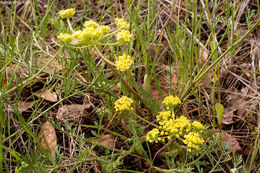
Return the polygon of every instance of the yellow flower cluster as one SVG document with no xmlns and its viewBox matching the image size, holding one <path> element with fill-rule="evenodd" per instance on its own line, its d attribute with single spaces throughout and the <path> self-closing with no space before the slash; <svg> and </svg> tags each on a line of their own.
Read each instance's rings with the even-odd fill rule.
<svg viewBox="0 0 260 173">
<path fill-rule="evenodd" d="M 204 142 L 204 140 L 200 137 L 199 133 L 194 132 L 190 132 L 188 135 L 184 135 L 185 140 L 183 141 L 185 145 L 186 144 L 188 148 L 189 153 L 190 151 L 191 153 L 192 149 L 199 150 L 199 145 L 203 144 Z"/>
<path fill-rule="evenodd" d="M 73 30 L 69 22 L 70 29 L 74 33 L 70 34 L 61 33 L 58 37 L 59 40 L 67 44 L 76 45 L 95 45 L 97 44 L 109 36 L 110 36 L 114 35 L 112 34 L 114 33 L 108 34 L 110 31 L 110 27 L 105 25 L 101 25 L 93 20 L 89 20 L 84 23 L 84 28 L 75 32 Z M 117 43 L 111 43 L 117 45 L 115 44 L 125 43 L 133 41 L 133 36 L 129 31 L 130 26 L 128 22 L 121 18 L 116 18 L 115 21 L 118 27 L 118 30 L 114 32 L 118 41 Z M 75 13 L 75 9 L 70 8 L 72 9 L 68 9 L 60 11 L 59 14 L 60 18 L 64 18 L 62 19 L 68 18 L 74 15 Z"/>
<path fill-rule="evenodd" d="M 59 16 L 64 19 L 67 18 L 69 18 L 75 14 L 75 9 L 71 8 L 71 9 L 62 10 L 59 12 Z"/>
<path fill-rule="evenodd" d="M 88 20 L 90 21 L 86 21 L 83 26 L 86 28 L 98 28 L 99 26 L 99 24 L 92 20 Z"/>
<path fill-rule="evenodd" d="M 165 105 L 168 110 L 173 107 L 181 103 L 180 99 L 178 97 L 174 97 L 170 95 L 170 96 L 165 97 L 162 103 Z"/>
<path fill-rule="evenodd" d="M 193 149 L 199 150 L 199 145 L 200 145 L 205 142 L 204 141 L 200 136 L 200 135 L 203 131 L 204 127 L 201 123 L 197 121 L 191 122 L 187 117 L 183 116 L 176 118 L 174 112 L 170 111 L 161 111 L 156 117 L 156 119 L 159 125 L 158 128 L 155 128 L 148 132 L 146 137 L 147 141 L 156 143 L 160 141 L 161 142 L 165 142 L 166 140 L 170 140 L 174 137 L 179 139 L 179 141 L 183 141 L 184 144 L 187 145 L 188 151 L 190 151 Z M 164 99 L 164 104 L 167 106 L 172 106 L 180 103 L 180 101 L 178 97 L 169 96 Z"/>
<path fill-rule="evenodd" d="M 117 62 L 116 60 L 116 65 L 117 69 L 121 71 L 125 71 L 129 69 L 129 68 L 134 62 L 134 57 L 132 57 L 124 53 L 122 56 L 119 56 Z"/>
<path fill-rule="evenodd" d="M 115 18 L 115 22 L 119 28 L 126 30 L 129 30 L 130 25 L 125 21 L 123 20 L 125 19 L 119 18 Z"/>
<path fill-rule="evenodd" d="M 204 127 L 200 122 L 196 121 L 195 120 L 192 124 L 192 127 L 195 128 L 195 129 L 200 131 L 200 133 L 202 133 L 204 129 Z"/>
<path fill-rule="evenodd" d="M 159 121 L 160 127 L 159 125 L 159 129 L 165 132 L 167 132 L 166 134 L 170 136 L 173 136 L 178 138 L 185 133 L 189 132 L 191 129 L 191 124 L 189 120 L 186 117 L 182 116 L 176 119 L 171 119 L 163 121 Z"/>
<path fill-rule="evenodd" d="M 116 34 L 116 36 L 118 41 L 121 42 L 131 42 L 133 39 L 133 35 L 127 30 L 123 30 L 119 32 Z"/>
<path fill-rule="evenodd" d="M 149 131 L 146 137 L 147 141 L 151 142 L 156 141 L 154 142 L 158 143 L 158 139 L 159 133 L 160 133 L 158 129 L 154 128 L 153 130 Z"/>
<path fill-rule="evenodd" d="M 167 121 L 170 119 L 174 118 L 175 117 L 174 113 L 173 115 L 171 111 L 163 111 L 158 113 L 160 114 L 156 116 L 158 122 L 162 122 Z"/>
<path fill-rule="evenodd" d="M 99 37 L 109 32 L 110 30 L 110 26 L 100 25 L 92 20 L 91 20 L 84 22 L 84 28 L 83 30 L 79 30 L 75 32 L 72 34 L 65 34 L 61 33 L 60 35 L 62 36 L 64 35 L 68 36 L 65 38 L 71 38 L 69 39 L 63 39 L 62 37 L 58 37 L 61 41 L 65 43 L 69 43 L 73 45 L 76 45 L 89 44 L 96 41 Z"/>
<path fill-rule="evenodd" d="M 58 37 L 58 39 L 65 43 L 70 43 L 71 42 L 73 38 L 71 34 L 61 33 L 60 33 Z"/>
<path fill-rule="evenodd" d="M 132 99 L 127 97 L 128 96 L 123 96 L 117 100 L 114 104 L 114 109 L 115 107 L 116 112 L 120 112 L 120 113 L 127 110 L 133 110 L 133 106 L 132 108 L 131 106 L 133 102 L 133 101 Z"/>
</svg>

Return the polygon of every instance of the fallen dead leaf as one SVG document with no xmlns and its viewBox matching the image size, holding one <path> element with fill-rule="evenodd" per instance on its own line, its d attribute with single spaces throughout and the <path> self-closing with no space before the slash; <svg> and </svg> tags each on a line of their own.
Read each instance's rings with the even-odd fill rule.
<svg viewBox="0 0 260 173">
<path fill-rule="evenodd" d="M 22 102 L 18 103 L 18 110 L 21 114 L 22 113 L 26 111 L 31 108 L 33 108 L 31 107 L 35 104 L 34 103 L 33 101 L 28 101 L 30 102 Z"/>
<path fill-rule="evenodd" d="M 53 156 L 55 156 L 55 152 L 54 150 L 57 143 L 57 138 L 55 128 L 48 122 L 50 121 L 46 121 L 42 126 L 42 128 L 38 135 L 40 143 L 42 144 L 43 148 L 47 150 L 48 148 L 50 152 Z"/>
<path fill-rule="evenodd" d="M 222 123 L 226 125 L 234 123 L 233 119 L 234 115 L 234 113 L 233 115 L 234 110 L 230 110 L 229 108 L 225 109 L 224 110 L 224 111 L 222 119 Z"/>
<path fill-rule="evenodd" d="M 200 47 L 199 53 L 199 57 L 201 57 L 200 62 L 200 66 L 202 67 L 207 60 L 208 58 L 208 54 L 206 50 L 202 47 Z"/>
<path fill-rule="evenodd" d="M 49 88 L 45 88 L 43 92 L 41 90 L 33 94 L 35 95 L 36 95 L 36 96 L 51 102 L 57 102 L 58 100 L 58 98 L 56 94 L 57 93 L 51 92 Z"/>
<path fill-rule="evenodd" d="M 239 144 L 239 143 L 235 137 L 233 137 L 230 135 L 226 133 L 225 133 L 223 137 L 224 142 L 227 142 L 229 145 L 229 149 L 234 151 L 235 152 L 242 150 L 242 149 Z"/>
<path fill-rule="evenodd" d="M 115 147 L 115 139 L 113 135 L 111 134 L 106 134 L 108 135 L 104 135 L 101 140 L 100 143 L 102 145 L 106 147 L 114 149 Z"/>
<path fill-rule="evenodd" d="M 62 69 L 62 65 L 56 60 L 55 59 L 50 63 L 49 64 L 44 70 L 45 71 L 49 73 L 51 73 L 55 70 L 56 72 L 61 70 Z M 47 58 L 39 58 L 41 59 L 37 58 L 40 60 L 39 68 L 42 68 L 50 61 L 51 57 Z M 38 62 L 37 60 L 36 62 Z"/>
<path fill-rule="evenodd" d="M 86 109 L 90 109 L 91 107 L 91 105 L 89 104 L 83 105 L 77 104 L 73 104 L 71 105 L 65 105 L 59 108 L 59 109 L 56 116 L 57 120 L 73 120 L 78 119 L 83 116 L 85 108 Z"/>
</svg>

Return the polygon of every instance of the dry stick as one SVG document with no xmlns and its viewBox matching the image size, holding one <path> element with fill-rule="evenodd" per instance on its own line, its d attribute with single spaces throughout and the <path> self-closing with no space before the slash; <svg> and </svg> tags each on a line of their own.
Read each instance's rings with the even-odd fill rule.
<svg viewBox="0 0 260 173">
<path fill-rule="evenodd" d="M 197 85 L 202 78 L 219 62 L 224 56 L 230 52 L 233 48 L 239 44 L 260 24 L 260 17 L 255 24 L 254 23 L 253 27 L 248 30 L 247 33 L 238 40 L 230 47 L 219 57 L 210 65 L 208 67 L 203 73 L 198 75 L 190 85 L 184 92 L 182 96 L 181 95 L 181 100 L 185 100 L 184 99 L 188 94 L 188 92 L 194 87 L 195 89 L 194 85 Z M 213 51 L 212 54 L 214 53 Z"/>
</svg>

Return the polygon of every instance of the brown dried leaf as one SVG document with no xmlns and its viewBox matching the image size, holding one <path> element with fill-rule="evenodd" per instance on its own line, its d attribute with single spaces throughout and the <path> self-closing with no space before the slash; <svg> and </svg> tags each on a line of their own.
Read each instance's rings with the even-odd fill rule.
<svg viewBox="0 0 260 173">
<path fill-rule="evenodd" d="M 226 109 L 224 109 L 224 111 L 222 119 L 222 123 L 226 125 L 234 123 L 233 118 L 234 116 L 233 111 L 235 110 L 231 110 L 228 108 Z"/>
<path fill-rule="evenodd" d="M 42 126 L 42 128 L 38 135 L 40 143 L 42 144 L 43 148 L 47 150 L 48 148 L 50 152 L 53 156 L 55 156 L 55 152 L 54 150 L 57 143 L 57 138 L 55 128 L 48 122 L 50 121 L 46 121 Z"/>
<path fill-rule="evenodd" d="M 44 70 L 45 71 L 50 73 L 54 71 L 54 70 L 59 71 L 62 69 L 62 65 L 56 60 L 55 59 L 50 63 L 49 64 Z M 39 68 L 43 68 L 49 61 L 51 58 L 51 57 L 49 58 L 41 58 L 40 61 Z"/>
<path fill-rule="evenodd" d="M 58 112 L 56 116 L 57 120 L 73 120 L 78 119 L 83 116 L 84 110 L 86 109 L 90 109 L 91 107 L 91 105 L 90 104 L 84 105 L 77 104 L 73 104 L 71 105 L 65 105 L 59 108 Z"/>
<path fill-rule="evenodd" d="M 114 149 L 115 147 L 115 139 L 113 135 L 111 134 L 106 134 L 108 135 L 104 135 L 101 140 L 100 144 L 106 147 Z"/>
<path fill-rule="evenodd" d="M 29 110 L 27 109 L 33 108 L 31 107 L 35 104 L 34 103 L 33 101 L 28 101 L 30 102 L 22 102 L 18 103 L 18 110 L 20 113 L 24 113 L 22 112 Z"/>
<path fill-rule="evenodd" d="M 58 100 L 58 98 L 56 94 L 57 93 L 51 92 L 49 88 L 45 88 L 43 92 L 41 90 L 33 94 L 36 95 L 38 97 L 39 97 L 51 102 L 57 102 Z"/>
<path fill-rule="evenodd" d="M 223 137 L 224 142 L 227 142 L 229 145 L 229 149 L 234 151 L 235 152 L 242 150 L 242 149 L 239 144 L 239 143 L 235 137 L 233 137 L 230 135 L 226 133 L 225 134 Z"/>
<path fill-rule="evenodd" d="M 200 62 L 200 66 L 202 67 L 207 60 L 208 58 L 208 54 L 206 50 L 204 48 L 200 47 L 199 53 L 199 57 L 201 57 Z"/>
</svg>

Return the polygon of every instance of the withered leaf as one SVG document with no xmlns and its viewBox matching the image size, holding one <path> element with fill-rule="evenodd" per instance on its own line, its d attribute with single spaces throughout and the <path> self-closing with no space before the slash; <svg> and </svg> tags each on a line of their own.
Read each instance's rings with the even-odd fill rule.
<svg viewBox="0 0 260 173">
<path fill-rule="evenodd" d="M 62 65 L 56 60 L 55 59 L 50 63 L 49 64 L 49 65 L 43 70 L 49 73 L 53 72 L 54 70 L 59 71 L 62 69 Z M 49 58 L 40 58 L 40 61 L 39 68 L 43 68 L 46 64 L 47 63 L 50 61 L 51 57 Z"/>
<path fill-rule="evenodd" d="M 225 133 L 223 137 L 223 140 L 229 144 L 229 149 L 234 151 L 235 152 L 242 150 L 242 149 L 239 144 L 239 143 L 235 137 L 233 137 L 230 135 L 226 133 Z"/>
<path fill-rule="evenodd" d="M 100 142 L 100 144 L 106 147 L 111 148 L 115 148 L 115 139 L 113 135 L 111 134 L 107 134 L 103 136 Z"/>
<path fill-rule="evenodd" d="M 54 150 L 57 143 L 57 138 L 55 128 L 48 122 L 50 121 L 46 121 L 42 126 L 42 128 L 38 135 L 40 143 L 42 144 L 43 148 L 47 150 L 48 148 L 50 152 L 54 157 L 55 155 L 55 150 Z"/>
<path fill-rule="evenodd" d="M 49 88 L 45 88 L 44 91 L 41 91 L 41 90 L 33 94 L 36 95 L 38 97 L 39 97 L 51 102 L 57 102 L 58 100 L 58 98 L 56 94 L 57 93 L 51 92 Z"/>
<path fill-rule="evenodd" d="M 208 54 L 206 50 L 202 47 L 200 47 L 199 54 L 200 58 L 201 56 L 200 63 L 201 68 L 207 60 L 208 58 Z"/>
<path fill-rule="evenodd" d="M 86 109 L 90 109 L 91 107 L 91 105 L 89 104 L 83 105 L 77 104 L 73 104 L 71 105 L 65 105 L 59 108 L 59 109 L 56 116 L 57 120 L 73 120 L 78 119 L 83 116 L 85 108 Z"/>
<path fill-rule="evenodd" d="M 18 103 L 18 110 L 21 114 L 22 113 L 26 111 L 31 108 L 33 108 L 31 107 L 35 104 L 34 103 L 33 101 L 28 101 L 30 102 L 22 102 Z"/>
<path fill-rule="evenodd" d="M 229 109 L 225 109 L 223 115 L 222 119 L 222 123 L 226 125 L 234 123 L 233 118 L 234 117 L 233 110 L 231 110 L 228 108 Z"/>
</svg>

